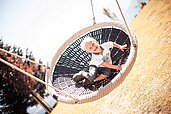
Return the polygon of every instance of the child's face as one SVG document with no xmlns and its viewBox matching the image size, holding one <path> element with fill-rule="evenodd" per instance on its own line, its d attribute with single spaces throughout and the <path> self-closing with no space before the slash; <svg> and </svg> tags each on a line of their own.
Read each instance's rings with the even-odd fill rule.
<svg viewBox="0 0 171 114">
<path fill-rule="evenodd" d="M 86 46 L 86 51 L 90 53 L 100 53 L 101 51 L 101 49 L 98 43 L 93 41 L 89 41 L 91 42 L 87 42 L 85 46 Z"/>
</svg>

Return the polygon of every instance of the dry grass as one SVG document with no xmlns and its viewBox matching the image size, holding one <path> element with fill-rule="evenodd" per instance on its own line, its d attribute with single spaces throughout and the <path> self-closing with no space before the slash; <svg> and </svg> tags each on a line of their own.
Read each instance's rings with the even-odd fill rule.
<svg viewBox="0 0 171 114">
<path fill-rule="evenodd" d="M 134 31 L 137 36 L 138 44 L 139 44 L 138 51 L 138 55 L 135 64 L 133 68 L 123 83 L 109 94 L 106 96 L 96 101 L 88 103 L 74 105 L 59 103 L 51 114 L 171 114 L 171 0 L 151 0 L 148 5 L 143 8 L 143 9 L 138 15 L 131 25 L 131 29 Z"/>
</svg>

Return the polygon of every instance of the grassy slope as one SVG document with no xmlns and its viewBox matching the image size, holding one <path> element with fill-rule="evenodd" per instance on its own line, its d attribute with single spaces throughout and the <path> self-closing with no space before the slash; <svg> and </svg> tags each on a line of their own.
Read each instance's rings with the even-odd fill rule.
<svg viewBox="0 0 171 114">
<path fill-rule="evenodd" d="M 112 114 L 142 114 L 146 113 L 157 114 L 157 113 L 164 114 L 171 113 L 171 0 L 151 0 L 148 5 L 144 7 L 144 8 L 138 15 L 131 25 L 131 29 L 134 31 L 137 36 L 138 44 L 139 42 L 138 55 L 135 64 L 133 68 L 123 83 L 109 94 L 106 96 L 96 101 L 88 103 L 75 105 L 59 103 L 51 114 Z"/>
</svg>

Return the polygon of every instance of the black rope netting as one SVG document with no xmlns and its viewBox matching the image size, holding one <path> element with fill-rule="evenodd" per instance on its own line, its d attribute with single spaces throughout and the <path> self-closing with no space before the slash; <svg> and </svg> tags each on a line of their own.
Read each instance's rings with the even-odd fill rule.
<svg viewBox="0 0 171 114">
<path fill-rule="evenodd" d="M 95 83 L 86 87 L 80 86 L 75 83 L 72 79 L 73 75 L 84 69 L 88 69 L 89 65 L 89 62 L 91 58 L 91 55 L 84 51 L 80 48 L 80 44 L 85 37 L 90 36 L 94 38 L 101 44 L 108 41 L 112 41 L 117 43 L 121 45 L 126 44 L 127 44 L 127 49 L 123 52 L 116 48 L 114 48 L 110 51 L 112 51 L 111 55 L 113 64 L 117 65 L 119 64 L 123 64 L 125 63 L 130 52 L 130 44 L 131 46 L 130 40 L 127 34 L 123 31 L 119 29 L 108 27 L 110 28 L 101 28 L 91 31 L 84 35 L 79 38 L 70 44 L 64 51 L 61 55 L 56 64 L 53 74 L 53 86 L 54 86 L 62 91 L 65 91 L 73 96 L 79 96 L 89 94 L 103 87 L 113 79 L 119 72 L 120 71 L 112 70 L 112 73 L 110 77 L 101 81 L 95 82 Z M 61 95 L 60 91 L 57 91 L 58 94 Z M 92 88 L 92 85 L 94 87 L 96 88 Z"/>
</svg>

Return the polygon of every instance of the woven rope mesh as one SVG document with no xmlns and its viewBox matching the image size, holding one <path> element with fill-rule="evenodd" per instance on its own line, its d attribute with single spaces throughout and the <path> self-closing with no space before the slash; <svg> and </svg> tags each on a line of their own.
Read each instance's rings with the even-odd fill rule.
<svg viewBox="0 0 171 114">
<path fill-rule="evenodd" d="M 67 95 L 63 94 L 61 91 L 65 91 L 66 92 L 72 96 L 76 97 L 77 98 L 80 96 L 91 94 L 101 88 L 102 88 L 112 80 L 119 72 L 119 71 L 114 70 L 113 69 L 110 77 L 101 81 L 95 82 L 95 83 L 86 87 L 81 86 L 73 81 L 72 78 L 73 75 L 81 70 L 83 70 L 88 69 L 89 65 L 89 62 L 91 58 L 91 55 L 84 51 L 80 48 L 80 44 L 85 37 L 90 36 L 94 38 L 101 44 L 108 41 L 112 41 L 122 45 L 127 43 L 127 49 L 123 52 L 116 48 L 114 48 L 110 51 L 112 51 L 111 55 L 113 64 L 117 65 L 118 64 L 123 64 L 125 63 L 130 52 L 130 44 L 131 46 L 130 40 L 127 34 L 124 32 L 122 30 L 110 27 L 105 27 L 107 28 L 101 28 L 94 30 L 91 31 L 80 37 L 70 44 L 64 51 L 61 55 L 56 64 L 55 68 L 53 72 L 53 79 L 52 83 L 54 87 L 58 88 L 60 91 L 57 91 L 56 92 L 57 96 L 61 95 L 65 97 L 67 97 Z M 92 86 L 93 85 L 96 88 L 92 88 Z"/>
</svg>

